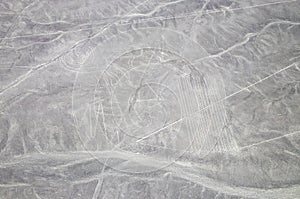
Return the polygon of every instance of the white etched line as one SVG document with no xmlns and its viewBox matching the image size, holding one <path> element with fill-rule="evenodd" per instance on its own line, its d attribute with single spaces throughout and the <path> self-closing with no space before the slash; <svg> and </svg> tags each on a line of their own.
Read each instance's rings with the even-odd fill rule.
<svg viewBox="0 0 300 199">
<path fill-rule="evenodd" d="M 294 131 L 296 132 L 289 133 L 284 135 L 269 139 L 259 142 L 252 144 L 242 147 L 240 147 L 241 150 L 244 149 L 250 148 L 254 146 L 260 145 L 266 143 L 268 143 L 275 140 L 279 140 L 279 139 L 294 135 L 299 134 L 300 132 L 300 131 Z"/>
<path fill-rule="evenodd" d="M 192 114 L 189 116 L 188 117 L 194 117 L 196 113 L 197 114 L 200 113 L 200 112 L 209 108 L 232 97 L 262 82 L 274 76 L 279 73 L 284 71 L 294 66 L 297 66 L 296 62 L 292 64 L 287 66 L 273 73 L 258 81 L 243 88 L 221 99 L 197 111 L 197 110 Z M 160 132 L 160 131 L 165 129 L 177 123 L 182 121 L 187 118 L 187 117 L 183 117 L 169 124 L 162 128 L 157 130 L 146 136 L 136 141 L 137 142 L 139 142 L 147 138 Z"/>
<path fill-rule="evenodd" d="M 162 131 L 163 130 L 168 128 L 174 125 L 183 120 L 183 118 L 181 118 L 177 120 L 169 124 L 168 124 L 165 126 L 151 133 L 150 134 L 143 137 L 135 141 L 138 142 L 139 142 L 152 136 Z"/>
<path fill-rule="evenodd" d="M 138 22 L 128 22 L 120 23 L 121 20 L 122 22 L 122 18 L 129 17 L 128 14 L 126 17 L 126 15 L 122 17 L 118 20 L 115 20 L 115 22 L 108 23 L 106 26 L 114 24 L 117 26 L 122 25 L 129 25 L 133 23 L 154 22 L 160 20 L 178 19 L 182 18 L 195 16 L 202 15 L 207 15 L 215 13 L 220 13 L 226 11 L 226 12 L 233 11 L 243 10 L 262 7 L 281 4 L 290 3 L 296 2 L 298 0 L 290 0 L 288 1 L 281 1 L 263 4 L 260 4 L 252 6 L 247 6 L 239 8 L 228 9 L 224 10 L 220 9 L 221 10 L 207 11 L 203 11 L 202 9 L 199 11 L 189 13 L 171 17 L 165 17 L 161 16 L 153 17 L 149 17 L 141 19 L 140 18 Z M 92 27 L 94 28 L 84 28 L 75 30 L 65 31 L 58 31 L 50 33 L 29 34 L 25 35 L 21 35 L 10 37 L 6 37 L 0 38 L 0 39 L 4 40 L 22 38 L 40 36 L 45 36 L 59 34 L 65 34 L 78 32 L 83 31 L 87 31 L 92 30 L 98 28 Z M 92 25 L 94 26 L 99 25 L 104 26 L 103 21 L 102 23 L 84 24 L 79 24 L 82 25 Z M 143 2 L 146 3 L 147 1 Z"/>
</svg>

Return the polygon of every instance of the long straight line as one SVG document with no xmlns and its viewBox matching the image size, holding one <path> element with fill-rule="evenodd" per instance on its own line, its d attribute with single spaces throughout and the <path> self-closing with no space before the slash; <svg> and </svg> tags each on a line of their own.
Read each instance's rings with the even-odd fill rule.
<svg viewBox="0 0 300 199">
<path fill-rule="evenodd" d="M 33 67 L 29 71 L 24 74 L 20 76 L 14 81 L 0 90 L 0 96 L 8 90 L 17 86 L 21 83 L 27 79 L 35 72 L 43 69 L 46 68 L 52 63 L 57 60 L 72 49 L 76 47 L 82 43 L 86 42 L 86 41 L 98 36 L 102 34 L 110 27 L 119 21 L 121 20 L 119 19 L 116 20 L 110 23 L 103 27 L 102 26 L 102 30 L 94 34 L 92 37 L 78 41 L 69 49 L 63 52 L 62 53 L 46 62 Z M 151 0 L 146 0 L 136 6 L 127 13 L 124 15 L 128 15 L 129 14 L 133 11 L 137 9 L 137 7 L 138 7 L 147 2 Z M 0 43 L 2 41 L 1 39 Z"/>
<path fill-rule="evenodd" d="M 269 75 L 264 78 L 239 90 L 209 105 L 199 110 L 194 112 L 195 113 L 188 115 L 190 116 L 183 117 L 161 128 L 139 139 L 135 142 L 139 142 L 150 137 L 151 136 L 156 134 L 160 132 L 165 129 L 170 127 L 177 123 L 178 123 L 189 117 L 194 117 L 194 116 L 202 111 L 207 109 L 211 107 L 232 97 L 262 82 L 276 75 L 277 74 L 282 72 L 294 66 L 296 66 L 296 62 L 292 64 L 287 66 Z"/>
<path fill-rule="evenodd" d="M 245 146 L 238 148 L 241 150 L 249 148 L 255 146 L 266 143 L 276 140 L 286 137 L 298 134 L 300 133 L 300 131 L 297 131 L 290 133 L 280 136 L 273 138 L 258 142 Z"/>
<path fill-rule="evenodd" d="M 204 15 L 209 14 L 226 12 L 231 11 L 235 11 L 249 9 L 262 7 L 281 4 L 290 3 L 298 1 L 299 0 L 291 0 L 287 1 L 281 1 L 269 3 L 250 6 L 245 6 L 245 7 L 229 9 L 219 10 L 208 11 L 194 12 L 184 14 L 176 16 L 168 17 L 158 16 L 154 17 L 150 17 L 139 19 L 135 22 L 128 22 L 120 23 L 121 19 L 128 16 L 124 16 L 118 19 L 117 18 L 114 22 L 108 23 L 110 24 L 114 24 L 118 26 L 121 25 L 126 25 L 130 24 L 147 22 L 151 22 L 159 20 L 163 20 L 176 19 L 188 17 L 196 16 L 200 14 Z M 86 31 L 96 29 L 94 28 L 84 28 L 80 29 L 67 31 L 60 31 L 49 33 L 32 34 L 15 36 L 13 37 L 6 37 L 0 38 L 0 39 L 4 40 L 22 38 L 30 37 L 35 36 L 43 36 L 61 34 L 73 33 L 75 32 Z M 105 22 L 101 22 L 103 23 L 85 24 L 88 25 L 104 25 Z M 137 7 L 141 5 L 142 4 L 137 5 L 134 9 L 129 12 L 132 12 Z M 86 25 L 84 24 L 77 24 L 80 25 Z M 146 1 L 142 3 L 145 3 L 149 0 Z M 116 23 L 118 21 L 120 22 Z M 127 15 L 129 14 L 128 12 Z"/>
</svg>

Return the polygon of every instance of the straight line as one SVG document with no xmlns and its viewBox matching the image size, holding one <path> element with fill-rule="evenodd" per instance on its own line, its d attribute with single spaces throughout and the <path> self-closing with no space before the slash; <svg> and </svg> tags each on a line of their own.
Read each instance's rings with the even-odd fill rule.
<svg viewBox="0 0 300 199">
<path fill-rule="evenodd" d="M 238 148 L 242 150 L 244 149 L 251 148 L 249 147 L 255 146 L 266 143 L 276 140 L 286 137 L 298 134 L 299 132 L 300 134 L 300 131 L 296 131 L 296 132 L 289 133 L 284 135 L 269 139 L 259 142 L 249 145 Z"/>
<path fill-rule="evenodd" d="M 126 22 L 122 23 L 122 18 L 118 19 L 114 22 L 112 22 L 109 24 L 114 24 L 117 26 L 123 25 L 136 24 L 146 22 L 152 22 L 160 20 L 178 19 L 181 18 L 196 16 L 200 14 L 205 15 L 209 14 L 226 12 L 231 11 L 235 11 L 254 8 L 262 7 L 267 6 L 295 2 L 299 0 L 291 0 L 289 1 L 281 1 L 270 3 L 262 4 L 251 6 L 245 6 L 245 7 L 222 10 L 194 12 L 171 17 L 166 17 L 160 16 L 154 17 L 150 17 L 139 19 L 138 18 L 136 22 Z M 26 35 L 22 35 L 11 37 L 6 37 L 0 38 L 0 39 L 4 40 L 22 38 L 30 37 L 35 36 L 43 36 L 61 34 L 73 33 L 75 32 L 86 31 L 96 29 L 96 27 L 92 27 L 94 28 L 85 28 L 76 30 L 64 31 L 60 31 L 49 33 L 45 33 Z M 90 24 L 85 24 L 88 25 L 103 25 L 105 26 L 104 22 L 100 23 Z M 134 8 L 134 9 L 129 12 L 131 12 L 137 8 Z M 123 18 L 127 17 L 129 16 L 123 16 Z M 114 23 L 117 21 L 119 21 L 118 23 Z M 85 25 L 83 24 L 77 24 L 80 25 Z M 148 0 L 144 2 L 145 4 Z"/>
<path fill-rule="evenodd" d="M 290 3 L 298 1 L 299 0 L 291 0 L 287 1 L 281 1 L 269 3 L 256 5 L 252 6 L 247 6 L 238 8 L 228 9 L 224 9 L 214 10 L 210 11 L 210 10 L 207 11 L 193 12 L 180 15 L 171 17 L 159 17 L 161 16 L 154 17 L 150 17 L 142 19 L 136 23 L 144 22 L 142 21 L 148 21 L 149 18 L 150 19 L 161 20 L 176 19 L 183 18 L 187 17 L 196 16 L 200 14 L 204 15 L 216 13 L 222 13 L 230 11 L 235 11 L 249 9 L 274 5 L 282 4 L 286 3 Z M 126 23 L 126 22 L 123 24 L 119 24 L 121 25 L 132 24 L 130 23 Z M 152 20 L 149 20 L 150 21 Z"/>
<path fill-rule="evenodd" d="M 138 142 L 139 142 L 143 140 L 148 138 L 149 137 L 158 133 L 165 129 L 170 128 L 168 127 L 172 126 L 177 123 L 183 120 L 183 118 L 181 118 L 177 120 L 169 124 L 168 124 L 165 126 L 147 135 L 135 141 Z"/>
<path fill-rule="evenodd" d="M 167 128 L 172 126 L 177 123 L 182 121 L 187 118 L 192 117 L 204 110 L 205 110 L 217 104 L 226 100 L 246 90 L 272 77 L 279 73 L 280 73 L 294 66 L 296 66 L 296 62 L 292 64 L 287 66 L 273 73 L 258 81 L 243 88 L 217 101 L 205 107 L 186 117 L 183 117 L 161 128 L 137 140 L 136 142 L 139 142 L 150 137 L 150 136 L 154 135 Z"/>
<path fill-rule="evenodd" d="M 86 41 L 98 36 L 102 34 L 110 27 L 120 20 L 116 20 L 112 22 L 103 27 L 102 27 L 101 31 L 100 31 L 96 33 L 92 36 L 88 38 L 83 39 L 78 41 L 69 49 L 63 52 L 57 56 L 44 63 L 38 65 L 32 68 L 26 73 L 20 76 L 14 81 L 0 90 L 0 95 L 4 94 L 6 91 L 17 86 L 21 83 L 27 79 L 35 72 L 43 69 L 47 67 L 54 62 L 60 58 L 65 54 L 69 52 L 70 52 L 71 49 L 75 48 L 82 43 L 86 42 Z M 138 7 L 143 4 L 149 1 L 150 0 L 145 0 L 140 4 L 137 6 L 136 6 L 125 15 L 127 15 L 131 13 L 133 11 Z M 2 39 L 0 42 L 1 43 L 2 43 Z"/>
</svg>

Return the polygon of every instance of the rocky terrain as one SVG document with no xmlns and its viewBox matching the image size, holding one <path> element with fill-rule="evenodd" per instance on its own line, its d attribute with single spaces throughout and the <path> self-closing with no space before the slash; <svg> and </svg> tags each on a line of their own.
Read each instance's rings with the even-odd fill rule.
<svg viewBox="0 0 300 199">
<path fill-rule="evenodd" d="M 72 1 L 44 0 L 1 0 L 0 6 L 0 198 L 7 199 L 112 198 L 139 198 L 264 199 L 300 199 L 300 0 L 277 1 L 273 0 L 77 0 Z"/>
</svg>

